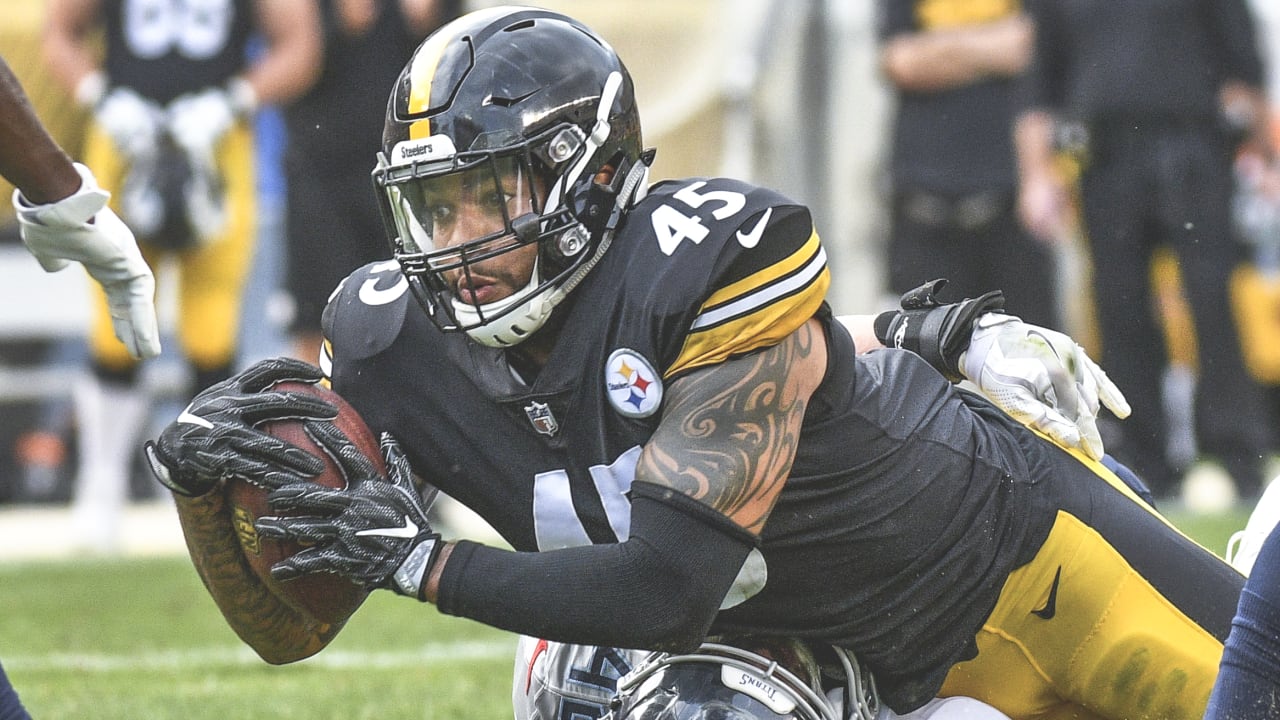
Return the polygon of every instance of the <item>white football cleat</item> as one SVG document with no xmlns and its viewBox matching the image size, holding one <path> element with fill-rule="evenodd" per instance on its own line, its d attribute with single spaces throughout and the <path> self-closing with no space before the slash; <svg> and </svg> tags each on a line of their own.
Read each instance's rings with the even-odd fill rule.
<svg viewBox="0 0 1280 720">
<path fill-rule="evenodd" d="M 1280 520 L 1280 478 L 1276 478 L 1269 483 L 1251 514 L 1244 529 L 1233 534 L 1228 542 L 1225 559 L 1234 567 L 1245 576 L 1249 575 L 1260 549 Z"/>
</svg>

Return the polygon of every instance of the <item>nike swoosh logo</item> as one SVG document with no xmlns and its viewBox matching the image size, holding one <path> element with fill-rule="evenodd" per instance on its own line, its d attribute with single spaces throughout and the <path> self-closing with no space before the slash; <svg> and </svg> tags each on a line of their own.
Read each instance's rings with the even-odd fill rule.
<svg viewBox="0 0 1280 720">
<path fill-rule="evenodd" d="M 1031 611 L 1033 614 L 1045 620 L 1050 620 L 1056 615 L 1056 601 L 1061 575 L 1061 566 L 1059 566 L 1050 589 L 1046 603 L 1041 609 Z"/>
<path fill-rule="evenodd" d="M 354 534 L 360 537 L 367 537 L 371 536 L 376 537 L 403 538 L 407 539 L 415 537 L 419 531 L 418 526 L 406 515 L 404 518 L 404 525 L 400 527 L 378 528 L 359 531 Z"/>
<path fill-rule="evenodd" d="M 179 414 L 176 421 L 182 424 L 193 424 L 208 429 L 213 429 L 213 424 L 207 420 L 194 414 L 190 410 L 190 405 Z"/>
<path fill-rule="evenodd" d="M 741 230 L 736 233 L 738 242 L 745 248 L 753 248 L 757 245 L 770 218 L 772 213 L 772 206 L 764 212 L 753 228 L 744 235 Z"/>
</svg>

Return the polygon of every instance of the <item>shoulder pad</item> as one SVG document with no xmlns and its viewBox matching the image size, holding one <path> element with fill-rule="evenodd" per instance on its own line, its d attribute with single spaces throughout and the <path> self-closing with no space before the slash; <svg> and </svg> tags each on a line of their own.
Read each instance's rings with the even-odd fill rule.
<svg viewBox="0 0 1280 720">
<path fill-rule="evenodd" d="M 395 260 L 387 260 L 369 264 L 353 272 L 341 282 L 330 297 L 322 316 L 322 327 L 326 356 L 358 359 L 370 357 L 390 347 L 400 333 L 411 298 L 407 282 Z"/>
<path fill-rule="evenodd" d="M 778 343 L 820 308 L 830 282 L 826 256 L 806 207 L 770 189 L 726 178 L 693 178 L 658 183 L 633 213 L 629 228 L 633 267 L 645 268 L 643 284 L 665 288 L 661 298 L 645 295 L 665 326 L 657 330 L 657 336 L 681 340 L 681 347 L 664 347 L 665 375 L 671 377 Z"/>
</svg>

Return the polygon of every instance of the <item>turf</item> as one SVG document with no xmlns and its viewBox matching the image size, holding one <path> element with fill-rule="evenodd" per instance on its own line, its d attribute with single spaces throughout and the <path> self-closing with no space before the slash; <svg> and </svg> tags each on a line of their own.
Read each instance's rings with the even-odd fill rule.
<svg viewBox="0 0 1280 720">
<path fill-rule="evenodd" d="M 441 615 L 432 608 L 384 593 L 373 594 L 331 646 L 312 659 L 280 668 L 264 664 L 229 631 L 185 557 L 82 562 L 0 563 L 0 659 L 36 720 L 67 718 L 127 719 L 168 718 L 223 720 L 254 718 L 309 719 L 411 718 L 473 720 L 510 717 L 512 636 L 474 623 Z M 1170 512 L 1171 520 L 1205 546 L 1221 554 L 1230 533 L 1242 526 L 1247 514 L 1241 511 L 1209 516 Z"/>
<path fill-rule="evenodd" d="M 279 668 L 262 663 L 227 627 L 184 557 L 93 562 L 0 564 L 0 657 L 29 711 L 37 720 L 63 718 L 135 719 L 142 718 L 238 719 L 243 718 L 443 718 L 456 719 L 509 717 L 513 636 L 468 621 L 442 616 L 432 608 L 384 593 L 372 595 L 336 640 L 315 658 Z"/>
</svg>

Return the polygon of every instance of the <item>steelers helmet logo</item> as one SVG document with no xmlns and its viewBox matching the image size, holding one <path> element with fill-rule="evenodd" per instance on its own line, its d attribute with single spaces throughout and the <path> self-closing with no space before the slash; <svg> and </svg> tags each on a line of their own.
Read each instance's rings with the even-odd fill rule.
<svg viewBox="0 0 1280 720">
<path fill-rule="evenodd" d="M 663 386 L 660 378 L 649 361 L 635 351 L 625 348 L 619 348 L 610 355 L 605 367 L 605 383 L 611 405 L 622 415 L 634 418 L 642 418 L 654 414 L 660 406 L 663 392 Z"/>
</svg>

